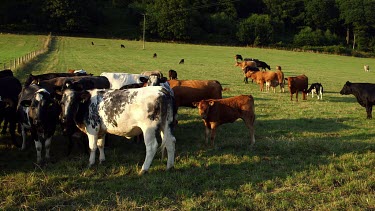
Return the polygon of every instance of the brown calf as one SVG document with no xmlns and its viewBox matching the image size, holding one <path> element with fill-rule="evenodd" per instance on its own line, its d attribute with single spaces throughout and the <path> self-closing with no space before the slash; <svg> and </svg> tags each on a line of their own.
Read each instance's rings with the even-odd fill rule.
<svg viewBox="0 0 375 211">
<path fill-rule="evenodd" d="M 233 97 L 222 99 L 216 99 L 202 100 L 198 102 L 194 102 L 193 105 L 199 109 L 199 114 L 202 118 L 206 127 L 205 132 L 205 140 L 208 145 L 208 137 L 210 134 L 211 145 L 213 148 L 216 132 L 216 128 L 220 125 L 227 123 L 232 123 L 240 117 L 245 123 L 249 130 L 250 136 L 250 144 L 252 145 L 255 143 L 254 128 L 255 115 L 254 100 L 251 95 L 241 95 Z"/>
<path fill-rule="evenodd" d="M 257 66 L 255 61 L 243 61 L 241 62 L 236 62 L 235 65 L 236 66 L 242 67 L 240 68 L 243 70 L 248 66 L 253 67 L 257 67 Z"/>
<path fill-rule="evenodd" d="M 304 100 L 308 99 L 306 97 L 308 86 L 308 77 L 304 75 L 298 75 L 300 76 L 290 77 L 286 78 L 287 82 L 288 80 L 288 85 L 290 93 L 290 97 L 292 101 L 293 95 L 295 92 L 296 94 L 296 101 L 298 101 L 298 92 L 301 91 L 302 91 L 303 96 L 303 100 Z"/>
<path fill-rule="evenodd" d="M 245 77 L 250 78 L 258 83 L 260 87 L 260 91 L 263 91 L 264 89 L 264 83 L 266 83 L 266 91 L 269 91 L 271 85 L 278 81 L 276 72 L 270 71 L 260 71 L 254 72 L 250 71 L 245 74 Z"/>
</svg>

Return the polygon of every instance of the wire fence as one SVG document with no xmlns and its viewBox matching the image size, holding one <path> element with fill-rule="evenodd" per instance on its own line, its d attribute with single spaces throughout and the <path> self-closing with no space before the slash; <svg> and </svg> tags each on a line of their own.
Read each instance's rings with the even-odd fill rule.
<svg viewBox="0 0 375 211">
<path fill-rule="evenodd" d="M 9 60 L 9 64 L 8 62 L 4 62 L 3 65 L 3 69 L 10 69 L 14 71 L 15 70 L 33 59 L 38 56 L 48 51 L 49 48 L 51 43 L 52 37 L 51 33 L 50 33 L 45 41 L 42 49 L 36 50 L 28 53 L 20 57 Z"/>
</svg>

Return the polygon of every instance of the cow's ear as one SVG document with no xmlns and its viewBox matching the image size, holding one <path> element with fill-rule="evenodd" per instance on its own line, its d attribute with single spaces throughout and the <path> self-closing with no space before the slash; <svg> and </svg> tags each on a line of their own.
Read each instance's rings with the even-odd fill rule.
<svg viewBox="0 0 375 211">
<path fill-rule="evenodd" d="M 216 101 L 211 100 L 207 103 L 209 103 L 209 106 L 213 106 L 215 102 Z"/>
<path fill-rule="evenodd" d="M 146 83 L 148 80 L 149 79 L 145 77 L 141 77 L 139 78 L 142 83 Z"/>
<path fill-rule="evenodd" d="M 72 85 L 73 84 L 72 81 L 68 80 L 66 81 L 65 82 L 63 88 L 63 89 L 70 88 Z"/>
<path fill-rule="evenodd" d="M 89 92 L 85 91 L 83 91 L 83 93 L 82 91 L 80 95 L 81 103 L 84 103 L 88 101 L 89 99 L 90 101 L 91 96 Z"/>
<path fill-rule="evenodd" d="M 23 100 L 19 103 L 24 107 L 29 107 L 31 104 L 31 100 Z"/>
</svg>

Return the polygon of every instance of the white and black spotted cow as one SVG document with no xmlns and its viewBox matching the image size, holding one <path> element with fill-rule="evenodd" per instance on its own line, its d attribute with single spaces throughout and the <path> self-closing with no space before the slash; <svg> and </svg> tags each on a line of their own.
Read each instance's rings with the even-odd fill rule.
<svg viewBox="0 0 375 211">
<path fill-rule="evenodd" d="M 55 131 L 58 120 L 60 109 L 51 96 L 51 94 L 45 89 L 37 85 L 31 85 L 24 88 L 21 93 L 17 110 L 18 114 L 19 122 L 21 126 L 23 140 L 22 149 L 25 149 L 26 145 L 26 130 L 30 130 L 33 141 L 34 140 L 37 153 L 37 163 L 41 163 L 42 159 L 41 152 L 42 154 L 43 143 L 45 148 L 45 158 L 47 161 L 50 157 L 50 154 L 49 154 L 52 137 Z"/>
<path fill-rule="evenodd" d="M 307 91 L 307 95 L 309 93 L 311 93 L 312 99 L 314 96 L 314 92 L 317 96 L 317 98 L 322 100 L 323 94 L 323 88 L 322 84 L 318 83 L 313 83 Z"/>
<path fill-rule="evenodd" d="M 104 72 L 100 74 L 100 76 L 104 76 L 109 80 L 110 84 L 110 89 L 119 89 L 127 85 L 130 85 L 139 84 L 141 85 L 137 87 L 141 87 L 144 83 L 146 83 L 148 79 L 148 76 L 143 75 L 139 74 L 121 73 Z"/>
<path fill-rule="evenodd" d="M 167 169 L 173 168 L 174 164 L 175 142 L 176 140 L 172 132 L 174 124 L 174 117 L 175 113 L 173 96 L 161 86 L 150 86 L 136 89 L 115 90 L 101 89 L 96 89 L 85 91 L 75 91 L 71 89 L 65 89 L 62 98 L 62 121 L 74 121 L 78 128 L 87 134 L 89 141 L 89 146 L 91 151 L 89 161 L 89 167 L 95 163 L 95 152 L 98 147 L 100 152 L 99 159 L 100 163 L 105 160 L 104 150 L 105 138 L 105 134 L 108 133 L 130 138 L 138 135 L 143 134 L 146 148 L 146 157 L 140 174 L 147 172 L 150 166 L 158 146 L 156 135 L 159 131 L 162 138 L 162 148 L 166 147 L 168 155 Z"/>
</svg>

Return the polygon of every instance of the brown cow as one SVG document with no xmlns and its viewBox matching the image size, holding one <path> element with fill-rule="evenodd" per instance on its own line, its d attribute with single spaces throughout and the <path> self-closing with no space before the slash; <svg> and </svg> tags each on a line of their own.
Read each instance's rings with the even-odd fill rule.
<svg viewBox="0 0 375 211">
<path fill-rule="evenodd" d="M 174 93 L 176 105 L 178 107 L 182 106 L 187 107 L 193 107 L 193 103 L 205 99 L 222 99 L 222 93 L 223 89 L 221 85 L 218 81 L 214 80 L 168 80 L 169 83 Z"/>
<path fill-rule="evenodd" d="M 250 71 L 245 74 L 245 77 L 250 78 L 258 83 L 260 87 L 260 91 L 264 91 L 264 83 L 266 83 L 266 91 L 269 91 L 271 84 L 275 84 L 276 81 L 277 83 L 277 75 L 275 72 L 271 71 L 260 71 L 252 72 L 254 71 Z"/>
<path fill-rule="evenodd" d="M 298 101 L 298 92 L 301 91 L 302 91 L 303 96 L 303 100 L 304 100 L 308 99 L 306 98 L 308 86 L 308 77 L 304 75 L 298 75 L 300 76 L 290 77 L 286 78 L 287 82 L 288 80 L 288 85 L 290 93 L 291 101 L 295 92 L 296 94 L 296 101 Z"/>
<path fill-rule="evenodd" d="M 251 95 L 242 95 L 223 99 L 216 99 L 202 100 L 198 102 L 193 103 L 199 110 L 199 114 L 202 118 L 206 127 L 205 132 L 205 140 L 208 145 L 208 137 L 210 134 L 211 145 L 213 148 L 216 132 L 216 128 L 220 125 L 227 123 L 232 123 L 239 118 L 243 120 L 248 128 L 250 133 L 250 144 L 252 145 L 255 143 L 254 128 L 255 115 L 254 100 Z"/>
<path fill-rule="evenodd" d="M 276 71 L 275 71 L 277 75 L 278 81 L 279 86 L 280 84 L 280 92 L 285 92 L 285 87 L 284 89 L 285 83 L 285 81 L 284 74 L 281 69 L 281 66 L 276 66 Z"/>
<path fill-rule="evenodd" d="M 240 68 L 243 70 L 248 66 L 253 67 L 257 67 L 257 66 L 255 61 L 243 61 L 241 62 L 236 62 L 235 65 L 236 66 L 242 67 Z"/>
</svg>

